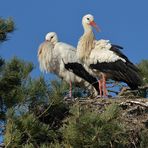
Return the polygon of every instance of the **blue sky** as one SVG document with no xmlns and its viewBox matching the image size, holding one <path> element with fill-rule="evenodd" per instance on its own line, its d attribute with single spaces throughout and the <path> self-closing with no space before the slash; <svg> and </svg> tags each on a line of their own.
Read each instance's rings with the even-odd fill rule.
<svg viewBox="0 0 148 148">
<path fill-rule="evenodd" d="M 148 10 L 147 8 L 148 4 L 148 0 L 126 0 L 122 1 L 116 0 L 95 0 L 91 1 L 69 0 L 23 0 L 25 1 L 15 0 L 12 1 L 8 0 L 2 0 L 0 7 L 0 15 L 2 18 L 6 18 L 10 16 L 13 18 L 16 24 L 16 28 L 15 32 L 9 35 L 9 41 L 4 43 L 0 44 L 0 54 L 3 58 L 7 59 L 11 59 L 13 56 L 17 56 L 22 59 L 33 62 L 36 67 L 32 74 L 35 77 L 41 74 L 38 63 L 37 58 L 37 50 L 40 43 L 43 42 L 45 34 L 50 31 L 54 31 L 58 34 L 60 41 L 66 42 L 75 46 L 76 46 L 79 38 L 83 34 L 83 29 L 81 23 L 81 19 L 83 15 L 90 13 L 94 15 L 96 23 L 101 27 L 101 33 L 95 33 L 97 39 L 109 39 L 112 43 L 120 45 L 124 47 L 123 52 L 128 56 L 130 60 L 136 63 L 140 62 L 143 59 L 148 59 Z"/>
</svg>

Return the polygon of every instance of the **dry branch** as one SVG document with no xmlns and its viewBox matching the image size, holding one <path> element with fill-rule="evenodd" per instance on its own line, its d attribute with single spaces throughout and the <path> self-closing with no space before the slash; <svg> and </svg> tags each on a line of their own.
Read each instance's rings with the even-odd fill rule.
<svg viewBox="0 0 148 148">
<path fill-rule="evenodd" d="M 120 105 L 128 105 L 129 103 L 132 104 L 140 105 L 140 106 L 148 108 L 148 102 L 143 102 L 145 103 L 142 102 L 130 100 L 120 103 Z"/>
</svg>

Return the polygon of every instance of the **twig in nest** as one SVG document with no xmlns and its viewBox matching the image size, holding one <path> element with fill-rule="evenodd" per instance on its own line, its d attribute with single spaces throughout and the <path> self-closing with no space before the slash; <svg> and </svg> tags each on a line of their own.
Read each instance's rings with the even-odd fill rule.
<svg viewBox="0 0 148 148">
<path fill-rule="evenodd" d="M 126 103 L 129 103 L 138 105 L 148 108 L 148 102 L 142 103 L 144 102 L 134 101 L 125 101 L 127 102 L 123 102 L 119 104 L 122 105 Z"/>
</svg>

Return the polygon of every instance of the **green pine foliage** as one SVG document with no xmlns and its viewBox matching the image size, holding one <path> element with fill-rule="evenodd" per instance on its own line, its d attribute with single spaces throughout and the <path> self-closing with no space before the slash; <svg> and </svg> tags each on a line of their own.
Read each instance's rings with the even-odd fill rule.
<svg viewBox="0 0 148 148">
<path fill-rule="evenodd" d="M 140 69 L 141 74 L 143 78 L 143 85 L 146 85 L 147 87 L 148 83 L 148 60 L 143 60 L 138 64 L 138 68 Z M 145 90 L 141 91 L 141 95 L 145 97 L 146 99 L 148 96 L 148 89 L 146 88 Z"/>
<path fill-rule="evenodd" d="M 14 22 L 12 18 L 4 19 L 0 18 L 0 41 L 5 41 L 7 38 L 7 34 L 14 31 L 15 27 L 15 26 Z"/>
<path fill-rule="evenodd" d="M 5 145 L 8 147 L 17 147 L 17 148 L 27 144 L 32 144 L 34 147 L 40 145 L 38 144 L 44 143 L 44 144 L 48 143 L 54 139 L 55 139 L 56 135 L 53 129 L 51 129 L 48 125 L 41 122 L 37 119 L 37 117 L 32 114 L 28 112 L 24 114 L 18 115 L 17 111 L 16 114 L 13 109 L 9 109 L 9 110 L 7 113 L 7 123 L 5 137 Z"/>
<path fill-rule="evenodd" d="M 50 98 L 56 105 L 56 101 L 58 104 L 59 101 L 63 101 L 64 93 L 67 94 L 65 93 L 67 89 L 68 91 L 69 86 L 64 82 L 59 81 L 55 80 L 51 81 L 51 87 L 52 85 L 51 89 L 51 93 Z"/>
<path fill-rule="evenodd" d="M 58 130 L 62 125 L 62 120 L 67 116 L 69 112 L 69 108 L 67 104 L 63 100 L 63 92 L 68 86 L 60 81 L 53 81 L 50 83 L 46 82 L 42 76 L 36 79 L 32 79 L 30 75 L 32 71 L 34 66 L 30 63 L 25 62 L 15 57 L 10 61 L 5 63 L 2 68 L 0 80 L 0 84 L 1 90 L 0 88 L 1 104 L 1 115 L 0 117 L 1 121 L 5 122 L 4 135 L 4 142 L 7 147 L 19 147 L 27 145 L 33 145 L 33 147 L 39 146 L 42 144 L 48 144 L 52 142 L 56 139 L 59 139 L 60 135 Z M 1 118 L 3 114 L 4 118 Z"/>
<path fill-rule="evenodd" d="M 104 106 L 101 110 L 97 106 L 92 108 L 90 104 L 83 105 L 78 100 L 74 103 L 66 103 L 64 100 L 65 90 L 68 90 L 68 85 L 61 81 L 55 80 L 49 83 L 42 77 L 32 79 L 30 75 L 34 67 L 31 63 L 21 60 L 15 57 L 11 61 L 7 62 L 2 60 L 0 75 L 0 95 L 1 105 L 0 120 L 5 124 L 3 135 L 4 133 L 4 142 L 6 147 L 29 148 L 39 147 L 44 148 L 69 148 L 86 147 L 97 148 L 116 147 L 119 148 L 130 147 L 134 146 L 129 137 L 133 138 L 132 137 L 130 130 L 122 121 L 123 119 L 120 118 L 121 108 L 115 103 L 110 102 L 110 105 Z M 137 146 L 146 147 L 147 145 L 147 130 L 143 130 L 138 134 L 139 140 L 136 144 Z"/>
<path fill-rule="evenodd" d="M 11 61 L 6 63 L 3 68 L 1 72 L 0 83 L 0 94 L 2 101 L 1 100 L 2 104 L 0 105 L 4 108 L 1 110 L 6 111 L 8 107 L 9 108 L 10 108 L 16 105 L 20 102 L 24 100 L 26 95 L 24 91 L 25 84 L 29 78 L 29 75 L 33 68 L 33 66 L 31 63 L 27 63 L 14 57 Z"/>
<path fill-rule="evenodd" d="M 142 131 L 140 136 L 141 138 L 140 148 L 147 148 L 148 146 L 148 129 L 146 129 Z"/>
<path fill-rule="evenodd" d="M 143 80 L 144 84 L 148 84 L 148 60 L 142 60 L 138 65 L 138 67 L 140 70 L 143 77 Z"/>
<path fill-rule="evenodd" d="M 0 73 L 2 69 L 5 62 L 4 59 L 3 60 L 0 56 Z"/>
<path fill-rule="evenodd" d="M 93 110 L 89 108 L 76 104 L 71 108 L 71 112 L 72 116 L 68 117 L 65 121 L 65 125 L 61 128 L 61 132 L 63 133 L 63 140 L 61 146 L 62 147 L 71 147 L 75 148 L 77 147 L 81 148 L 86 147 L 103 148 L 113 146 L 111 145 L 118 147 L 124 147 L 126 144 L 126 136 L 127 136 L 124 130 L 124 127 L 120 121 L 119 116 L 119 107 L 115 104 L 111 105 L 107 107 L 106 108 L 104 112 L 100 113 L 99 114 L 97 110 Z"/>
</svg>

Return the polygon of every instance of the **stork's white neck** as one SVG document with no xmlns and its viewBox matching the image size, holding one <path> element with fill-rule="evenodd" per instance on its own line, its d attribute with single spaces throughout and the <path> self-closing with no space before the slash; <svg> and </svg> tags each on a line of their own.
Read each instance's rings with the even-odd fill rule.
<svg viewBox="0 0 148 148">
<path fill-rule="evenodd" d="M 54 41 L 53 43 L 54 47 L 58 42 L 59 41 Z"/>
<path fill-rule="evenodd" d="M 85 23 L 82 23 L 84 30 L 84 34 L 86 34 L 92 32 L 92 27 L 89 25 Z"/>
<path fill-rule="evenodd" d="M 82 35 L 78 43 L 77 50 L 77 54 L 80 60 L 82 60 L 82 61 L 88 58 L 91 51 L 94 47 L 94 39 L 95 41 L 94 35 L 92 29 L 92 27 L 91 26 L 87 24 L 83 24 L 84 30 L 84 32 L 83 37 Z"/>
</svg>

